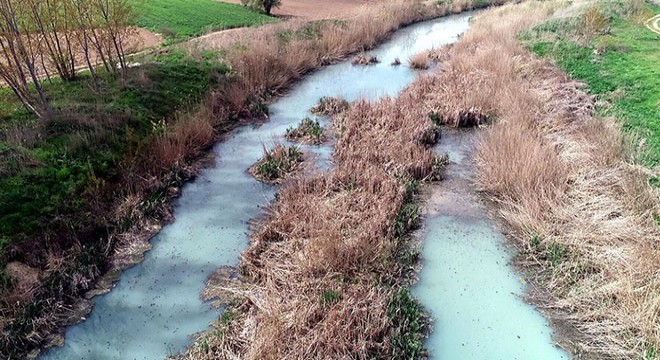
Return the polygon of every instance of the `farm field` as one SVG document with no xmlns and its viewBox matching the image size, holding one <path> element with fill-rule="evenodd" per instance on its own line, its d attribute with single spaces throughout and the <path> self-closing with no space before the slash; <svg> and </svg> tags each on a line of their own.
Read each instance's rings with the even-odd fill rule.
<svg viewBox="0 0 660 360">
<path fill-rule="evenodd" d="M 162 34 L 169 42 L 180 41 L 214 31 L 246 26 L 259 25 L 266 23 L 277 21 L 277 19 L 258 13 L 240 5 L 219 2 L 211 0 L 136 0 L 133 5 L 136 16 L 135 25 L 146 28 L 154 32 Z"/>
</svg>

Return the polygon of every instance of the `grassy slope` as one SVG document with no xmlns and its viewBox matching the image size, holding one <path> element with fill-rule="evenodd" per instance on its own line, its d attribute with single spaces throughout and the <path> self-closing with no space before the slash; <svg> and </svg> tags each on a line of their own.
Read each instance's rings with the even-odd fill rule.
<svg viewBox="0 0 660 360">
<path fill-rule="evenodd" d="M 87 200 L 85 194 L 100 182 L 110 179 L 115 175 L 117 163 L 133 149 L 143 146 L 158 132 L 164 118 L 168 118 L 182 107 L 198 102 L 212 85 L 214 76 L 225 68 L 212 61 L 188 61 L 176 54 L 160 57 L 156 63 L 137 69 L 132 69 L 124 80 L 110 74 L 104 75 L 99 95 L 92 91 L 90 82 L 84 78 L 73 83 L 45 82 L 45 88 L 53 105 L 61 114 L 43 123 L 32 117 L 20 106 L 7 89 L 0 89 L 0 154 L 0 228 L 0 250 L 10 243 L 24 239 L 49 227 L 48 220 L 54 216 L 84 211 Z M 14 124 L 22 124 L 23 132 L 39 131 L 42 135 L 33 142 L 22 146 L 1 140 Z"/>
<path fill-rule="evenodd" d="M 660 165 L 660 90 L 660 48 L 658 44 L 660 36 L 648 30 L 643 24 L 624 19 L 614 14 L 608 14 L 610 18 L 610 33 L 594 38 L 587 46 L 583 46 L 561 35 L 559 30 L 573 27 L 567 22 L 561 25 L 557 22 L 543 25 L 536 29 L 536 35 L 546 35 L 553 32 L 561 37 L 557 42 L 538 39 L 531 45 L 532 50 L 541 56 L 553 58 L 558 65 L 573 77 L 585 81 L 589 86 L 589 91 L 599 99 L 607 101 L 612 106 L 601 106 L 599 110 L 606 115 L 610 115 L 622 120 L 625 129 L 636 133 L 645 140 L 646 146 L 642 160 L 645 165 L 652 167 Z M 660 8 L 648 6 L 653 13 L 660 13 Z"/>
<path fill-rule="evenodd" d="M 138 16 L 135 24 L 156 32 L 162 32 L 170 42 L 201 35 L 209 31 L 259 24 L 275 21 L 274 18 L 254 12 L 243 6 L 209 0 L 135 0 L 134 8 Z"/>
</svg>

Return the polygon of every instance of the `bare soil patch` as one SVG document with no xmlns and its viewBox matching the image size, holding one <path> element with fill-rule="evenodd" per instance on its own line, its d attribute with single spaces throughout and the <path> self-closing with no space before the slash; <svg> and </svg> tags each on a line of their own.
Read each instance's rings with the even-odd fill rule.
<svg viewBox="0 0 660 360">
<path fill-rule="evenodd" d="M 316 0 L 284 0 L 279 8 L 273 9 L 272 14 L 281 17 L 293 17 L 311 20 L 342 18 L 348 18 L 356 15 L 356 12 L 361 10 L 366 5 L 382 2 L 382 0 L 338 0 L 334 1 Z M 241 0 L 225 0 L 221 2 L 226 2 L 236 4 L 241 4 Z"/>
<path fill-rule="evenodd" d="M 145 49 L 154 47 L 159 45 L 163 42 L 163 38 L 159 35 L 148 30 L 143 28 L 137 28 L 134 37 L 129 40 L 129 44 L 133 45 L 133 51 L 139 51 Z"/>
</svg>

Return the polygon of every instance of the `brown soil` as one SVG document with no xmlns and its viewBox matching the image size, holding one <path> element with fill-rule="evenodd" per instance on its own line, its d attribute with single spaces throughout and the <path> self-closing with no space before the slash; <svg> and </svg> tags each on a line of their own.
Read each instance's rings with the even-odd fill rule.
<svg viewBox="0 0 660 360">
<path fill-rule="evenodd" d="M 140 51 L 149 48 L 155 47 L 161 44 L 163 40 L 161 36 L 143 28 L 137 28 L 136 33 L 129 41 L 129 44 L 133 45 L 132 51 Z"/>
<path fill-rule="evenodd" d="M 283 0 L 280 7 L 273 9 L 272 14 L 281 17 L 293 17 L 311 20 L 343 18 L 348 18 L 353 16 L 366 5 L 380 2 L 383 0 L 337 0 L 333 1 L 317 0 Z M 225 2 L 236 4 L 241 4 L 241 0 L 222 0 Z"/>
</svg>

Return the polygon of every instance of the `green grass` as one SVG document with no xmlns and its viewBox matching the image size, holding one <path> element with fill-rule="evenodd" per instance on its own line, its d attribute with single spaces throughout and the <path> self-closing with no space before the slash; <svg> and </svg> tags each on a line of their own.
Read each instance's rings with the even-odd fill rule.
<svg viewBox="0 0 660 360">
<path fill-rule="evenodd" d="M 322 293 L 320 297 L 319 301 L 323 306 L 327 306 L 335 304 L 339 302 L 342 298 L 342 294 L 336 291 L 331 290 L 327 290 Z"/>
<path fill-rule="evenodd" d="M 394 293 L 389 302 L 388 307 L 388 316 L 391 321 L 390 345 L 392 346 L 394 355 L 398 358 L 405 359 L 412 359 L 423 358 L 425 353 L 424 346 L 424 341 L 427 330 L 427 319 L 420 303 L 412 297 L 408 288 L 402 288 Z"/>
<path fill-rule="evenodd" d="M 179 53 L 158 56 L 153 63 L 132 69 L 123 79 L 113 74 L 103 74 L 100 92 L 96 94 L 92 89 L 90 79 L 85 77 L 72 83 L 64 83 L 60 81 L 45 82 L 44 87 L 57 114 L 47 120 L 37 120 L 21 107 L 6 89 L 0 89 L 0 99 L 3 105 L 0 112 L 0 212 L 0 251 L 9 244 L 53 228 L 53 219 L 70 217 L 77 220 L 70 226 L 75 227 L 81 220 L 94 218 L 89 203 L 96 189 L 117 177 L 117 165 L 128 155 L 147 145 L 177 111 L 192 107 L 207 93 L 226 68 L 212 59 L 188 60 Z M 24 133 L 39 133 L 32 141 L 22 145 L 1 140 L 18 125 Z"/>
<path fill-rule="evenodd" d="M 136 14 L 135 25 L 146 28 L 154 32 L 162 33 L 166 38 L 168 42 L 174 42 L 202 35 L 211 31 L 261 24 L 276 21 L 276 19 L 253 11 L 240 5 L 225 3 L 212 0 L 134 0 L 133 8 Z"/>
<path fill-rule="evenodd" d="M 317 145 L 322 143 L 325 139 L 325 136 L 323 128 L 317 120 L 313 120 L 307 117 L 301 121 L 297 127 L 291 127 L 286 130 L 285 136 L 289 141 L 308 143 Z"/>
<path fill-rule="evenodd" d="M 541 56 L 551 58 L 572 77 L 586 82 L 589 86 L 589 91 L 604 103 L 610 104 L 598 108 L 601 115 L 613 116 L 621 120 L 625 130 L 637 134 L 645 143 L 641 161 L 645 166 L 654 167 L 660 165 L 660 90 L 660 47 L 658 47 L 660 36 L 648 30 L 644 25 L 616 13 L 616 8 L 607 8 L 610 32 L 596 37 L 585 46 L 574 41 L 567 35 L 577 30 L 578 22 L 574 19 L 554 20 L 541 25 L 523 37 L 528 43 L 530 49 Z M 660 12 L 660 8 L 648 6 L 654 14 Z"/>
<path fill-rule="evenodd" d="M 299 168 L 299 164 L 303 161 L 303 155 L 297 146 L 284 146 L 280 144 L 276 144 L 274 148 L 265 153 L 263 158 L 258 161 L 254 168 L 254 174 L 259 178 L 266 181 L 276 181 L 282 179 L 289 174 L 295 171 Z"/>
</svg>

